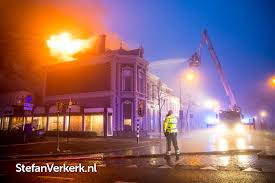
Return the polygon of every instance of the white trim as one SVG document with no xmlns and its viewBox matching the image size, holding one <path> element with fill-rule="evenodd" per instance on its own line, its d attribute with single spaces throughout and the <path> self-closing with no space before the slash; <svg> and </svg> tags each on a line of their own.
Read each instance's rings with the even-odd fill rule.
<svg viewBox="0 0 275 183">
<path fill-rule="evenodd" d="M 80 93 L 66 94 L 62 95 L 48 96 L 45 97 L 45 101 L 50 101 L 55 100 L 53 101 L 57 100 L 72 99 L 88 98 L 101 97 L 109 96 L 113 95 L 113 92 L 111 91 L 101 91 L 99 92 L 94 92 Z"/>
</svg>

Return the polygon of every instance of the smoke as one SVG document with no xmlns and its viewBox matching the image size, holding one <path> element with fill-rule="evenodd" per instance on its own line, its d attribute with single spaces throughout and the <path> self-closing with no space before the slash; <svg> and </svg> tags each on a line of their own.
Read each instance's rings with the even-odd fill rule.
<svg viewBox="0 0 275 183">
<path fill-rule="evenodd" d="M 166 83 L 169 87 L 173 89 L 175 94 L 178 94 L 179 92 L 179 88 L 180 76 L 183 70 L 186 68 L 187 64 L 187 59 L 185 58 L 170 58 L 166 59 L 158 60 L 150 62 L 149 68 L 150 72 L 154 73 L 155 74 L 160 77 L 160 79 Z"/>
<path fill-rule="evenodd" d="M 10 82 L 6 81 L 5 83 L 13 83 L 12 85 L 3 84 L 0 80 L 0 91 L 22 89 L 23 85 L 26 89 L 36 87 L 36 83 L 40 83 L 39 79 L 41 75 L 41 68 L 47 64 L 56 62 L 57 60 L 51 57 L 49 48 L 47 46 L 46 40 L 50 38 L 51 35 L 59 34 L 63 32 L 69 32 L 76 37 L 81 39 L 104 33 L 107 35 L 107 39 L 106 48 L 119 48 L 121 40 L 120 36 L 108 29 L 104 24 L 105 8 L 101 1 L 97 0 L 46 0 L 26 0 L 22 1 L 10 0 L 0 0 L 0 10 L 0 28 L 0 72 L 1 78 L 12 81 Z M 128 45 L 124 42 L 123 42 L 125 49 Z M 22 80 L 28 82 L 22 84 Z M 33 79 L 37 77 L 37 82 Z M 27 85 L 32 87 L 25 87 Z M 16 80 L 17 82 L 12 82 Z"/>
<path fill-rule="evenodd" d="M 167 66 L 167 65 L 171 66 L 171 64 L 182 64 L 188 61 L 186 60 L 188 59 L 182 58 L 168 58 L 170 59 L 166 59 L 154 61 L 150 63 L 150 67 L 153 69 L 161 66 Z"/>
</svg>

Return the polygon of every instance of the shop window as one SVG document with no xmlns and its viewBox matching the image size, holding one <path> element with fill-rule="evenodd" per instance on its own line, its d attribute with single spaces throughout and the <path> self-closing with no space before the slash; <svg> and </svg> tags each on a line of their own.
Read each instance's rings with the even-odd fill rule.
<svg viewBox="0 0 275 183">
<path fill-rule="evenodd" d="M 9 126 L 9 121 L 10 117 L 3 117 L 2 120 L 1 130 L 8 130 Z"/>
<path fill-rule="evenodd" d="M 85 131 L 92 131 L 97 133 L 97 136 L 104 136 L 104 119 L 103 115 L 86 115 L 85 118 Z"/>
<path fill-rule="evenodd" d="M 51 131 L 56 131 L 57 129 L 57 116 L 50 116 L 49 119 L 48 130 Z M 59 131 L 63 131 L 63 126 L 64 118 L 63 116 L 59 116 L 58 120 L 59 122 L 59 126 L 58 124 L 59 130 Z"/>
<path fill-rule="evenodd" d="M 12 129 L 18 129 L 23 128 L 23 117 L 12 117 L 11 128 Z"/>
<path fill-rule="evenodd" d="M 47 121 L 46 117 L 33 117 L 33 125 L 34 129 L 39 130 L 46 130 L 46 125 Z"/>
<path fill-rule="evenodd" d="M 25 117 L 25 123 L 28 124 L 32 123 L 32 117 Z"/>
<path fill-rule="evenodd" d="M 67 114 L 66 119 L 65 125 L 66 124 L 65 129 L 66 131 L 70 130 L 68 131 L 82 131 L 82 116 L 70 116 L 70 129 L 68 129 L 69 127 L 69 117 Z"/>
</svg>

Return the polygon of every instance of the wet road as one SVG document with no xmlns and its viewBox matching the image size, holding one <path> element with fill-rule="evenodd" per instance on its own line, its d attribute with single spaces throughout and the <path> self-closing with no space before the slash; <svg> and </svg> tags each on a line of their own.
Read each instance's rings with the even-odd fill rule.
<svg viewBox="0 0 275 183">
<path fill-rule="evenodd" d="M 103 160 L 101 159 L 95 160 L 39 161 L 27 161 L 1 162 L 0 177 L 0 182 L 120 182 L 202 182 L 275 182 L 275 177 L 273 176 L 275 172 L 275 160 L 270 160 L 258 159 L 256 155 L 241 155 L 235 154 L 237 155 L 188 155 L 180 156 L 180 161 L 175 161 L 174 157 L 172 156 L 170 161 L 163 157 L 155 158 L 124 158 Z M 15 173 L 15 167 L 16 163 L 21 163 L 26 166 L 30 166 L 33 164 L 40 166 L 48 164 L 61 165 L 65 164 L 69 166 L 74 166 L 80 164 L 87 167 L 96 163 L 97 167 L 97 173 L 37 173 Z"/>
<path fill-rule="evenodd" d="M 208 152 L 219 151 L 242 150 L 255 150 L 264 151 L 268 153 L 275 154 L 275 138 L 269 138 L 262 132 L 249 131 L 247 130 L 242 133 L 236 133 L 233 131 L 226 131 L 228 132 L 219 131 L 219 129 L 204 129 L 206 130 L 194 131 L 186 135 L 178 135 L 178 141 L 179 147 L 181 152 L 189 153 L 190 152 Z M 166 143 L 164 137 L 160 144 L 144 148 L 141 150 L 130 150 L 121 154 L 130 155 L 137 154 L 135 155 L 146 154 L 160 154 L 166 152 Z"/>
<path fill-rule="evenodd" d="M 74 156 L 75 160 L 69 160 L 64 157 L 61 159 L 57 159 L 50 161 L 46 159 L 5 161 L 1 162 L 0 171 L 0 182 L 63 182 L 65 181 L 80 182 L 169 182 L 205 182 L 275 182 L 274 176 L 275 170 L 275 160 L 267 159 L 259 159 L 255 151 L 248 150 L 262 150 L 274 152 L 274 139 L 266 137 L 263 134 L 254 132 L 238 135 L 231 133 L 226 134 L 224 133 L 220 134 L 211 128 L 207 130 L 197 131 L 187 135 L 179 137 L 179 147 L 184 153 L 177 162 L 173 155 L 170 160 L 162 156 L 150 157 L 138 156 L 142 155 L 165 153 L 166 149 L 165 140 L 164 138 L 161 143 L 146 147 L 138 148 L 120 152 L 108 153 L 102 153 L 91 155 L 84 155 L 87 157 L 83 160 L 83 156 Z M 31 165 L 34 163 L 38 165 L 52 164 L 57 165 L 77 165 L 80 163 L 85 166 L 96 164 L 98 168 L 98 173 L 15 173 L 15 167 L 16 163 L 21 163 L 25 165 Z M 227 154 L 213 154 L 212 151 L 233 151 L 233 153 Z M 245 150 L 242 153 L 233 150 Z M 197 152 L 206 152 L 205 154 L 195 153 Z M 123 158 L 123 156 L 128 156 L 128 158 Z"/>
</svg>

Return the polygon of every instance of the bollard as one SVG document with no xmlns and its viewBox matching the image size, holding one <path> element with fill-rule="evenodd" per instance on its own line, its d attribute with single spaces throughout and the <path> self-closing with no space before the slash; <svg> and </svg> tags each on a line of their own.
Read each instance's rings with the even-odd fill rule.
<svg viewBox="0 0 275 183">
<path fill-rule="evenodd" d="M 137 124 L 136 135 L 137 140 L 137 144 L 139 144 L 139 124 Z"/>
</svg>

